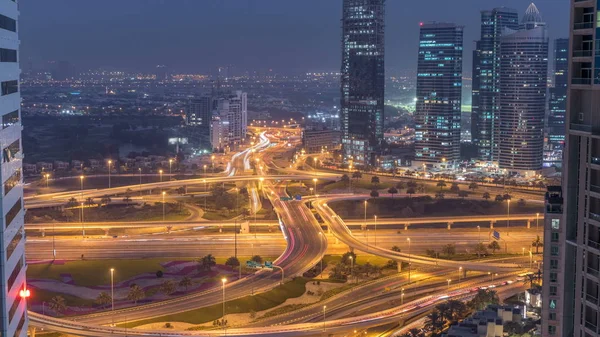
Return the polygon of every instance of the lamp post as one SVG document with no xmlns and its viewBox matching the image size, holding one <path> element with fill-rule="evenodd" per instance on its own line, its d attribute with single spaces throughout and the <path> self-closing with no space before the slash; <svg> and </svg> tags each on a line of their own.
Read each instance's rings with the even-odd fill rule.
<svg viewBox="0 0 600 337">
<path fill-rule="evenodd" d="M 166 192 L 164 190 L 162 193 L 162 204 L 163 222 L 165 222 L 165 196 Z"/>
<path fill-rule="evenodd" d="M 350 276 L 352 279 L 353 273 L 353 264 L 354 266 L 353 258 L 351 255 L 349 258 L 351 262 L 351 272 Z"/>
<path fill-rule="evenodd" d="M 478 230 L 478 243 L 481 244 L 481 228 L 478 224 L 477 228 Z"/>
<path fill-rule="evenodd" d="M 532 269 L 532 265 L 533 261 L 532 257 L 533 255 L 531 250 L 529 250 L 530 263 L 530 267 L 528 268 Z"/>
<path fill-rule="evenodd" d="M 208 195 L 205 195 L 204 198 L 204 212 L 206 212 L 207 206 L 207 199 Z M 206 179 L 203 179 L 204 187 L 205 187 L 204 189 L 205 193 L 208 193 L 207 188 L 207 184 Z"/>
<path fill-rule="evenodd" d="M 111 310 L 112 322 L 112 326 L 114 326 L 114 268 L 111 268 L 110 270 L 111 284 Z"/>
<path fill-rule="evenodd" d="M 510 218 L 510 199 L 508 199 L 507 202 L 507 237 L 509 234 Z"/>
<path fill-rule="evenodd" d="M 461 266 L 460 265 L 458 272 L 458 282 L 462 281 L 461 280 L 461 275 L 463 267 Z"/>
<path fill-rule="evenodd" d="M 314 188 L 314 194 L 316 197 L 317 193 L 317 179 L 315 178 L 313 178 Z"/>
<path fill-rule="evenodd" d="M 324 305 L 323 308 L 323 332 L 327 331 L 326 330 L 326 307 L 328 306 Z"/>
<path fill-rule="evenodd" d="M 377 227 L 377 215 L 374 215 L 374 231 L 375 229 L 374 236 L 374 245 L 376 248 L 377 244 L 377 237 L 376 233 Z"/>
<path fill-rule="evenodd" d="M 50 176 L 49 174 L 45 174 L 46 182 L 46 186 L 48 189 L 49 185 L 49 176 Z"/>
<path fill-rule="evenodd" d="M 80 177 L 80 199 L 81 207 L 80 214 L 80 218 L 82 225 L 82 238 L 85 237 L 84 220 L 83 209 L 84 205 L 83 198 L 83 183 L 84 177 L 82 174 Z"/>
<path fill-rule="evenodd" d="M 162 177 L 163 171 L 161 168 L 159 171 L 160 178 L 160 182 L 162 182 Z"/>
<path fill-rule="evenodd" d="M 83 210 L 84 206 L 84 202 L 81 202 L 81 217 L 82 233 L 82 239 L 85 238 L 85 234 L 84 219 L 84 215 Z"/>
<path fill-rule="evenodd" d="M 212 173 L 214 173 L 214 162 L 215 156 L 213 155 L 212 154 L 211 159 Z"/>
<path fill-rule="evenodd" d="M 539 230 L 539 213 L 536 213 L 536 230 L 540 231 Z"/>
<path fill-rule="evenodd" d="M 525 255 L 524 252 L 525 248 L 523 246 L 522 249 L 522 255 L 524 256 Z"/>
<path fill-rule="evenodd" d="M 404 288 L 402 288 L 401 291 L 401 305 L 403 305 L 404 297 L 405 293 L 404 292 Z"/>
<path fill-rule="evenodd" d="M 207 165 L 205 164 L 203 165 L 204 175 L 206 176 Z"/>
<path fill-rule="evenodd" d="M 221 279 L 222 283 L 222 318 L 223 328 L 225 325 L 225 285 L 227 281 L 226 277 Z"/>
<path fill-rule="evenodd" d="M 322 280 L 323 276 L 323 258 L 321 258 L 320 263 L 320 277 Z M 324 238 L 324 236 L 322 232 L 319 232 L 319 238 Z"/>
<path fill-rule="evenodd" d="M 409 264 L 408 269 L 409 267 L 408 278 L 408 282 L 410 285 L 411 279 L 411 255 L 410 251 L 411 247 L 411 239 L 409 238 L 407 238 L 408 243 L 409 247 L 408 251 L 409 259 Z"/>
<path fill-rule="evenodd" d="M 111 188 L 111 172 L 112 160 L 109 159 L 108 162 L 108 187 Z"/>
<path fill-rule="evenodd" d="M 140 196 L 142 196 L 142 168 L 140 168 L 142 167 L 138 168 L 139 174 L 139 186 Z"/>
<path fill-rule="evenodd" d="M 172 167 L 173 159 L 169 159 L 169 174 L 171 177 L 172 173 Z"/>
<path fill-rule="evenodd" d="M 449 290 L 451 279 L 447 279 L 447 290 L 449 293 Z"/>
<path fill-rule="evenodd" d="M 366 199 L 364 202 L 364 228 L 366 231 L 367 227 L 366 217 L 367 211 L 367 203 L 368 203 Z"/>
</svg>

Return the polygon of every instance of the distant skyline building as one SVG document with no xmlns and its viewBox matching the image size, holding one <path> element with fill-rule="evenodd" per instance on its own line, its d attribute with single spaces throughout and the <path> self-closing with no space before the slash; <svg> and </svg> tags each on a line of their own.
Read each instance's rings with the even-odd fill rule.
<svg viewBox="0 0 600 337">
<path fill-rule="evenodd" d="M 588 0 L 571 0 L 570 36 L 568 84 L 567 93 L 567 111 L 565 121 L 566 131 L 561 184 L 562 193 L 561 198 L 555 202 L 562 206 L 562 215 L 545 221 L 543 278 L 542 337 L 565 336 L 598 336 L 600 323 L 600 281 L 600 136 L 600 49 L 591 47 L 600 39 L 600 24 L 597 14 L 600 9 L 598 1 Z"/>
<path fill-rule="evenodd" d="M 419 43 L 415 120 L 415 160 L 414 165 L 431 164 L 456 161 L 460 159 L 461 104 L 462 88 L 463 36 L 464 27 L 451 23 L 421 23 Z"/>
<path fill-rule="evenodd" d="M 247 126 L 247 93 L 238 90 L 233 94 L 222 97 L 216 100 L 216 108 L 215 117 L 212 118 L 211 129 L 211 142 L 214 149 L 221 149 L 228 150 L 237 149 L 246 140 Z"/>
<path fill-rule="evenodd" d="M 565 140 L 565 120 L 567 101 L 568 73 L 568 62 L 569 40 L 564 38 L 554 40 L 554 87 L 550 89 L 549 106 L 547 118 L 546 141 L 544 152 L 544 166 L 553 166 L 561 167 L 562 161 L 562 152 Z M 582 54 L 586 53 L 591 54 L 593 50 L 593 44 L 591 41 L 583 46 L 587 49 L 581 51 Z"/>
<path fill-rule="evenodd" d="M 546 107 L 548 67 L 548 36 L 546 27 L 536 6 L 532 3 L 527 9 L 518 31 L 507 31 L 500 39 L 500 68 L 498 87 L 498 108 L 497 147 L 499 168 L 508 172 L 519 172 L 523 174 L 533 174 L 542 168 L 544 137 L 544 124 Z"/>
<path fill-rule="evenodd" d="M 0 253 L 0 336 L 23 337 L 27 335 L 28 318 L 27 313 L 26 275 L 25 244 L 22 166 L 23 155 L 21 137 L 22 126 L 21 122 L 20 109 L 21 100 L 19 82 L 20 77 L 19 58 L 19 38 L 17 33 L 18 3 L 10 0 L 0 0 L 0 61 L 0 112 L 2 123 L 0 134 L 3 156 L 0 173 L 3 187 L 2 192 L 2 215 L 0 229 L 0 242 L 2 246 Z"/>
<path fill-rule="evenodd" d="M 385 43 L 384 39 L 385 9 L 385 0 L 343 0 L 342 30 L 341 104 L 342 143 L 345 162 L 351 162 L 355 165 L 375 165 L 376 156 L 381 150 L 383 139 L 384 112 L 385 74 Z"/>
<path fill-rule="evenodd" d="M 478 147 L 478 156 L 480 160 L 493 161 L 493 149 L 496 144 L 495 137 L 495 128 L 498 122 L 498 111 L 497 102 L 500 59 L 499 55 L 500 45 L 500 39 L 505 29 L 517 30 L 519 25 L 518 14 L 515 9 L 500 7 L 481 11 L 481 35 L 480 40 L 476 41 L 476 46 L 473 52 L 473 66 L 472 75 L 473 79 L 472 98 L 471 131 L 472 143 Z"/>
</svg>

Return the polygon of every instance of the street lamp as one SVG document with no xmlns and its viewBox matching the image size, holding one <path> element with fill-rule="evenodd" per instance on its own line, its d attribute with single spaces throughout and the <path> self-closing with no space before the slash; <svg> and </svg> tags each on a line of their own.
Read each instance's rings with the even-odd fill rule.
<svg viewBox="0 0 600 337">
<path fill-rule="evenodd" d="M 409 264 L 408 269 L 409 267 L 408 278 L 408 282 L 410 285 L 411 279 L 411 255 L 410 251 L 411 247 L 411 239 L 409 238 L 407 238 L 408 243 L 409 247 L 408 252 L 409 260 Z"/>
<path fill-rule="evenodd" d="M 203 165 L 204 175 L 206 175 L 207 165 L 205 164 Z"/>
<path fill-rule="evenodd" d="M 401 305 L 403 305 L 404 297 L 405 293 L 404 292 L 404 288 L 402 288 L 401 291 Z"/>
<path fill-rule="evenodd" d="M 364 228 L 366 231 L 367 227 L 367 222 L 366 218 L 367 210 L 367 203 L 368 203 L 366 199 L 364 202 Z"/>
<path fill-rule="evenodd" d="M 477 228 L 478 230 L 478 239 L 480 245 L 481 243 L 481 228 L 478 224 Z"/>
<path fill-rule="evenodd" d="M 207 199 L 208 195 L 205 195 L 204 198 L 204 212 L 206 212 L 207 206 Z M 207 183 L 206 179 L 203 179 L 204 187 L 205 187 L 204 189 L 205 193 L 208 193 L 207 188 Z"/>
<path fill-rule="evenodd" d="M 109 159 L 108 162 L 108 187 L 111 188 L 111 170 L 112 160 Z"/>
<path fill-rule="evenodd" d="M 160 178 L 160 182 L 162 182 L 162 177 L 163 171 L 161 168 L 159 171 Z"/>
<path fill-rule="evenodd" d="M 164 190 L 162 193 L 162 203 L 163 219 L 163 223 L 165 220 L 165 196 L 166 192 Z"/>
<path fill-rule="evenodd" d="M 460 265 L 458 272 L 458 281 L 459 283 L 461 279 L 461 275 L 463 267 L 461 266 Z"/>
<path fill-rule="evenodd" d="M 510 217 L 510 199 L 507 199 L 507 237 L 509 234 Z"/>
<path fill-rule="evenodd" d="M 171 177 L 172 171 L 172 167 L 173 159 L 169 159 L 169 173 Z"/>
<path fill-rule="evenodd" d="M 323 330 L 325 333 L 326 329 L 326 307 L 328 306 L 324 305 L 323 308 Z"/>
<path fill-rule="evenodd" d="M 49 185 L 49 176 L 50 176 L 49 174 L 45 174 L 46 182 L 46 186 L 48 189 Z"/>
<path fill-rule="evenodd" d="M 532 261 L 533 263 L 532 257 L 533 255 L 531 250 L 529 250 L 530 263 L 530 267 L 528 268 L 532 269 Z"/>
<path fill-rule="evenodd" d="M 222 283 L 222 321 L 224 327 L 225 325 L 225 285 L 227 281 L 226 277 L 221 279 Z"/>
<path fill-rule="evenodd" d="M 317 187 L 316 182 L 317 184 L 317 179 L 315 178 L 313 178 L 314 188 L 314 194 L 316 197 L 317 193 Z"/>
<path fill-rule="evenodd" d="M 110 269 L 111 285 L 111 308 L 112 324 L 114 327 L 114 273 L 115 269 L 113 268 Z"/>
<path fill-rule="evenodd" d="M 447 279 L 447 291 L 449 292 L 451 279 Z"/>
<path fill-rule="evenodd" d="M 376 242 L 377 236 L 376 237 L 377 223 L 377 215 L 374 215 L 374 228 L 375 232 L 374 237 L 374 245 L 376 248 L 377 244 L 377 240 Z"/>
<path fill-rule="evenodd" d="M 85 238 L 85 234 L 84 219 L 84 215 L 83 210 L 84 206 L 84 202 L 81 202 L 81 217 L 82 233 L 82 238 Z"/>
<path fill-rule="evenodd" d="M 215 155 L 212 155 L 211 158 L 211 162 L 212 170 L 213 172 L 211 173 L 214 173 L 214 163 Z"/>
<path fill-rule="evenodd" d="M 351 262 L 351 272 L 350 276 L 352 279 L 353 273 L 353 269 L 354 261 L 352 256 L 349 256 L 349 258 Z"/>
<path fill-rule="evenodd" d="M 139 186 L 140 196 L 142 196 L 142 168 L 140 168 L 142 167 L 138 168 L 139 174 Z"/>
<path fill-rule="evenodd" d="M 523 246 L 522 248 L 522 254 L 524 257 L 524 252 L 525 248 Z"/>
<path fill-rule="evenodd" d="M 539 230 L 539 213 L 536 213 L 536 230 L 540 231 Z"/>
</svg>

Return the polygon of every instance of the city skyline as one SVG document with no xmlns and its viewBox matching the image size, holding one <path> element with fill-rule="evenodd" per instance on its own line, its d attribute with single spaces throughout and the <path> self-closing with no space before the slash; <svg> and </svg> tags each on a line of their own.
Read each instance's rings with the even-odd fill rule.
<svg viewBox="0 0 600 337">
<path fill-rule="evenodd" d="M 230 65 L 238 72 L 273 69 L 280 72 L 300 73 L 306 71 L 336 71 L 340 70 L 339 47 L 342 1 L 305 1 L 301 3 L 267 1 L 177 2 L 166 5 L 161 1 L 133 1 L 118 4 L 119 13 L 112 12 L 113 5 L 66 1 L 50 4 L 38 1 L 21 3 L 22 18 L 21 32 L 24 70 L 30 64 L 39 65 L 48 60 L 67 60 L 79 69 L 111 67 L 150 72 L 157 64 L 165 64 L 172 70 L 178 72 L 208 72 L 219 66 Z M 406 5 L 398 1 L 387 1 L 386 66 L 389 74 L 416 68 L 419 22 L 439 21 L 454 22 L 465 27 L 465 73 L 470 72 L 471 56 L 475 40 L 479 38 L 479 11 L 500 6 L 515 8 L 521 13 L 531 1 L 517 0 L 496 0 L 483 3 L 472 0 L 463 0 L 461 6 L 440 1 L 417 2 Z M 568 2 L 553 0 L 541 0 L 536 2 L 549 26 L 550 39 L 566 37 L 569 23 L 563 13 L 568 9 Z M 160 31 L 153 23 L 160 19 Z M 173 16 L 174 20 L 163 19 L 163 16 Z M 195 39 L 200 43 L 187 43 Z"/>
</svg>

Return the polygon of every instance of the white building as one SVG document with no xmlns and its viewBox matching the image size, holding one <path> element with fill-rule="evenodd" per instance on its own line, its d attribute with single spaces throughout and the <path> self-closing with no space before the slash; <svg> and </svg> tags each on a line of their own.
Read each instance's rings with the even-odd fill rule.
<svg viewBox="0 0 600 337">
<path fill-rule="evenodd" d="M 0 0 L 0 114 L 2 121 L 2 128 L 0 132 L 0 141 L 3 151 L 3 159 L 0 165 L 0 177 L 3 183 L 3 188 L 1 193 L 2 213 L 0 232 L 2 247 L 0 251 L 0 336 L 19 337 L 25 337 L 27 333 L 28 322 L 26 297 L 27 293 L 25 278 L 26 271 L 23 198 L 22 175 L 22 158 L 20 106 L 19 80 L 20 74 L 18 59 L 19 39 L 17 33 L 17 19 L 19 14 L 17 1 L 9 0 Z"/>
<path fill-rule="evenodd" d="M 462 322 L 456 325 L 451 326 L 447 333 L 441 335 L 445 337 L 500 337 L 504 336 L 504 324 L 508 322 L 521 322 L 522 314 L 521 309 L 508 306 L 490 305 L 484 310 L 476 312 L 472 316 L 467 318 Z"/>
<path fill-rule="evenodd" d="M 211 145 L 213 150 L 219 150 L 227 148 L 228 142 L 227 132 L 228 130 L 228 120 L 223 120 L 218 116 L 214 116 L 211 124 L 210 135 Z"/>
<path fill-rule="evenodd" d="M 213 144 L 213 148 L 223 148 L 228 145 L 231 149 L 235 149 L 246 140 L 247 124 L 247 94 L 241 91 L 236 91 L 235 95 L 231 95 L 217 100 L 217 110 L 216 114 L 220 122 L 218 126 L 224 129 L 223 132 L 223 136 L 220 142 L 226 143 L 226 145 L 216 147 L 214 142 L 210 142 Z M 220 136 L 218 132 L 214 132 L 222 130 L 212 130 L 211 141 Z M 213 120 L 213 127 L 215 127 L 215 121 Z"/>
</svg>

